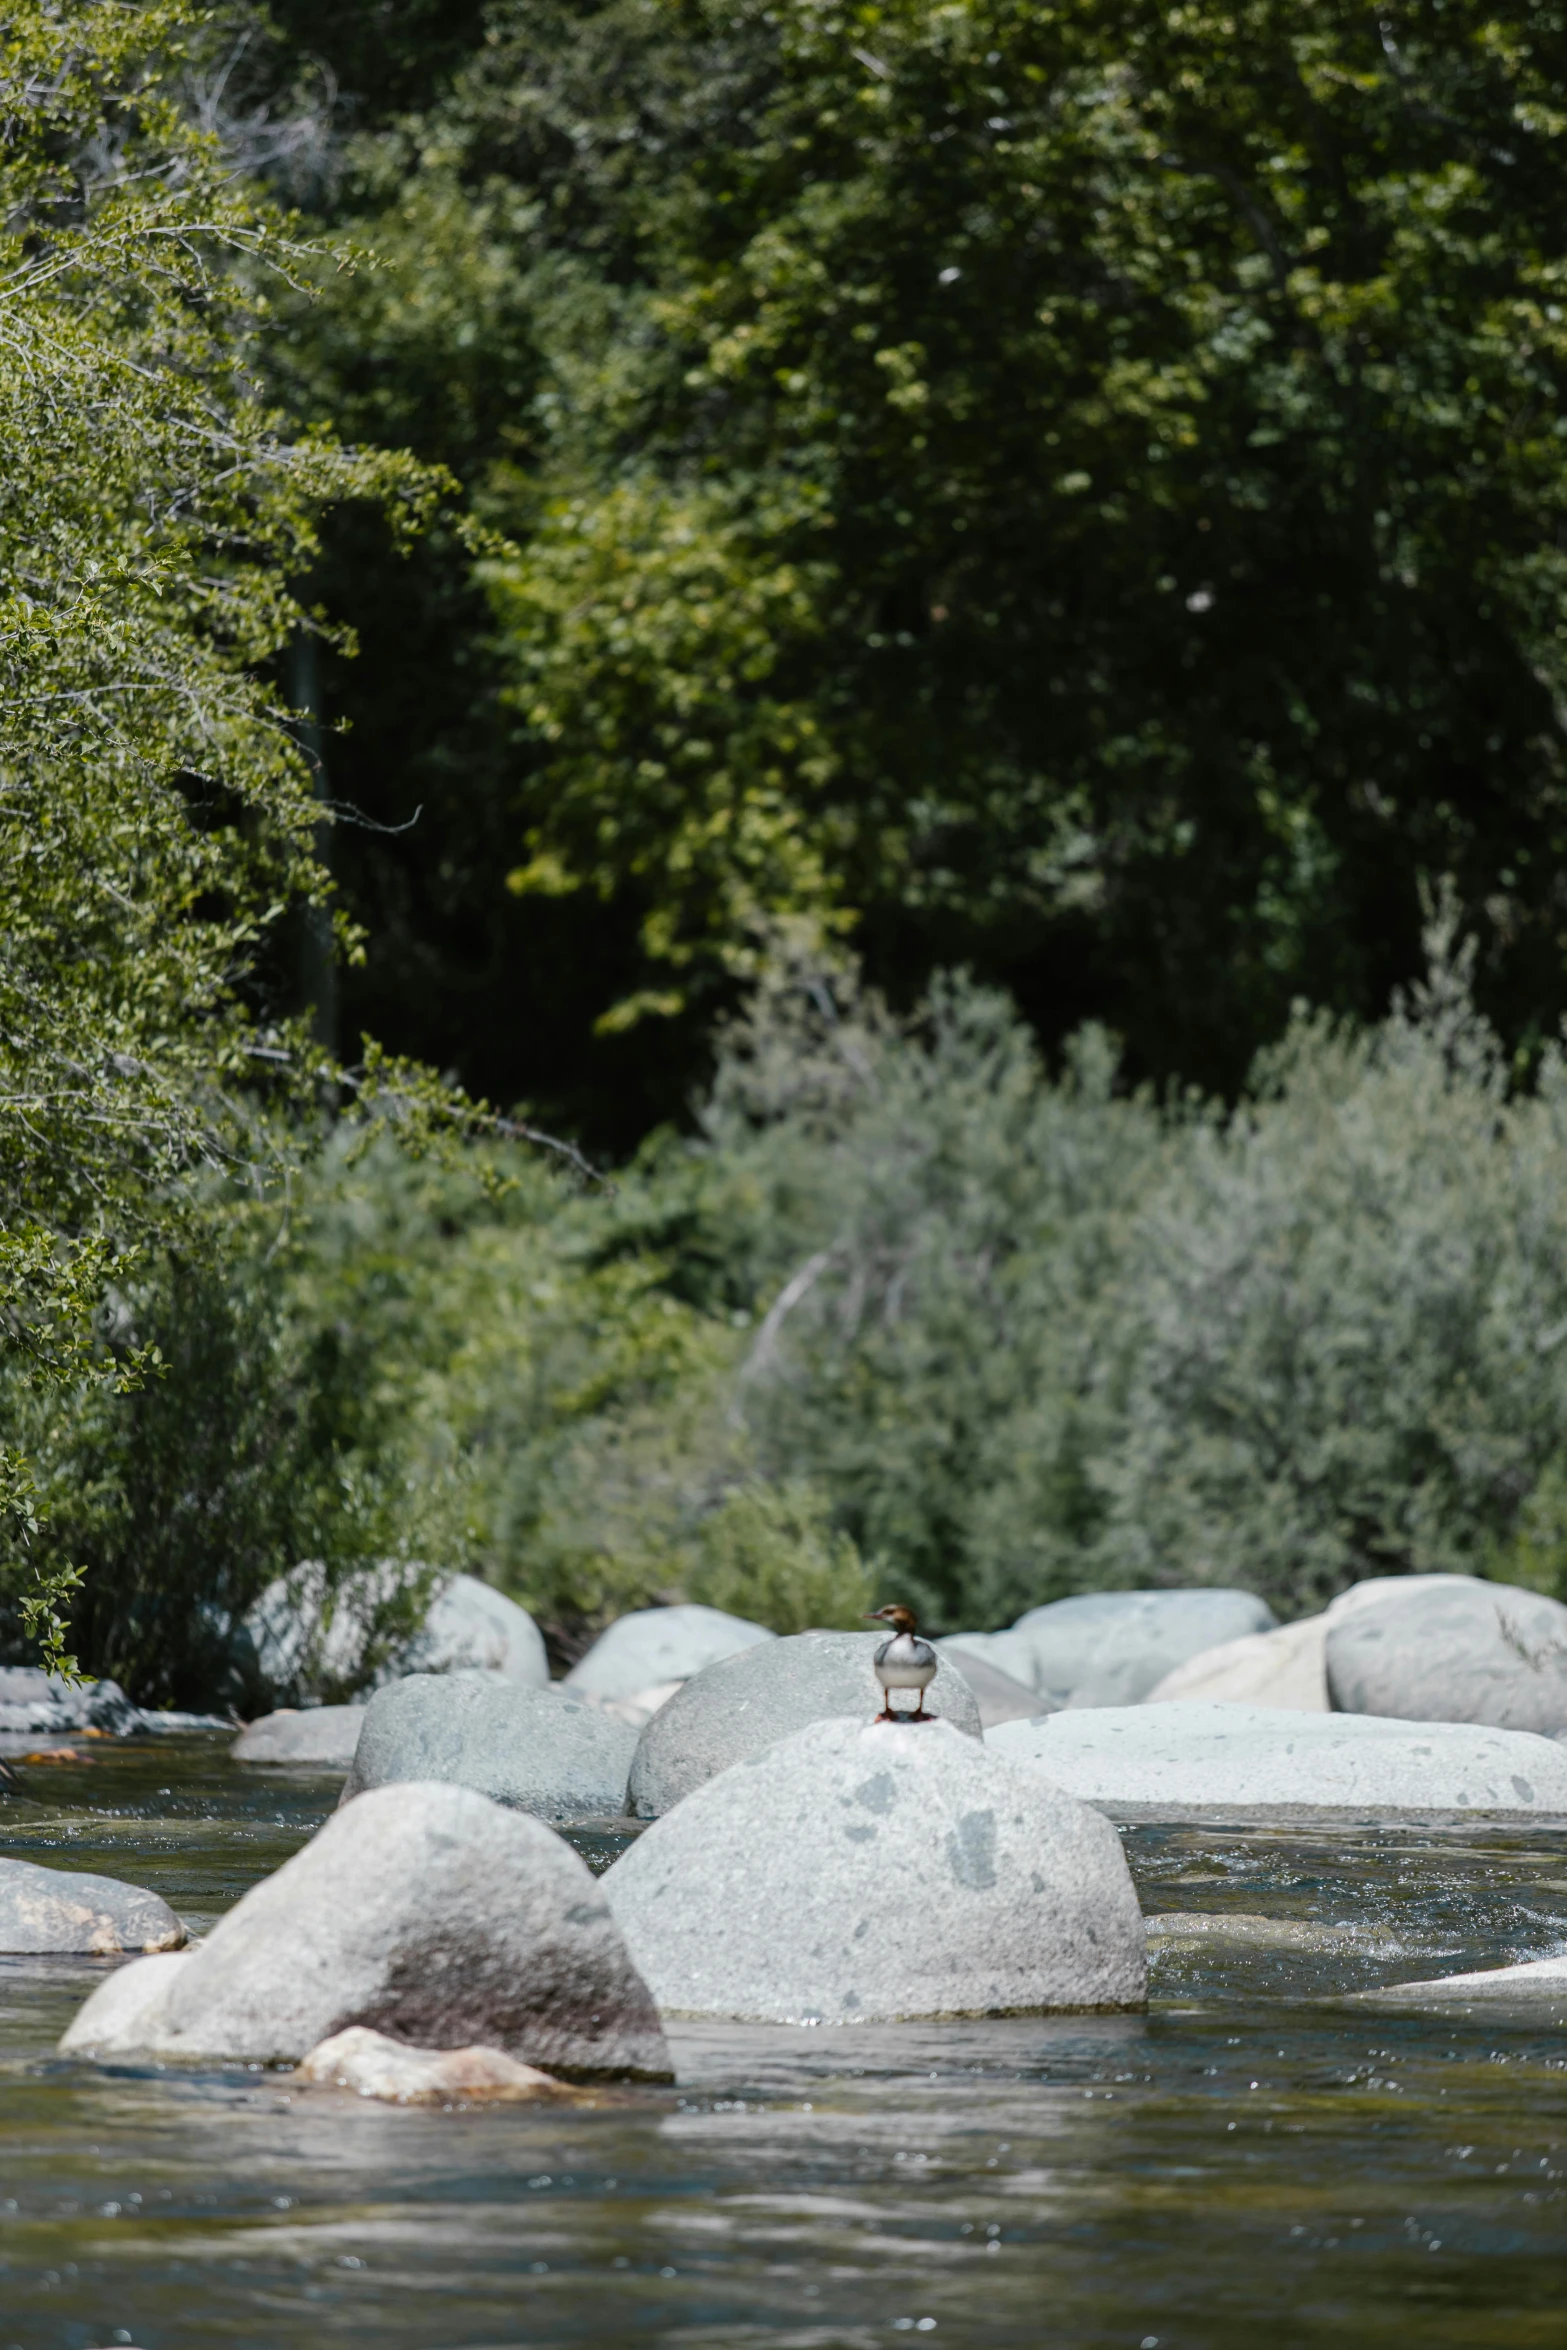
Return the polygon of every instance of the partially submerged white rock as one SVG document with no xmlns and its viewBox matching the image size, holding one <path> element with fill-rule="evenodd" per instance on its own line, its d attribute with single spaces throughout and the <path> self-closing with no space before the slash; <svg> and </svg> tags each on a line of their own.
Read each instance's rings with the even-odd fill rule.
<svg viewBox="0 0 1567 2350">
<path fill-rule="evenodd" d="M 634 1959 L 662 2008 L 677 2014 L 802 2024 L 1140 2006 L 1146 1989 L 1143 1924 L 1118 1836 L 1101 1816 L 944 1723 L 898 1726 L 822 1719 L 710 1779 L 646 1832 L 600 1880 Z"/>
<path fill-rule="evenodd" d="M 1511 2007 L 1536 2017 L 1542 2009 L 1549 2020 L 1567 2024 L 1567 1952 L 1506 1967 L 1391 1985 L 1357 1995 L 1366 2004 L 1492 2010 Z"/>
<path fill-rule="evenodd" d="M 1324 1663 L 1326 1614 L 1310 1617 L 1268 1632 L 1256 1633 L 1204 1650 L 1166 1674 L 1148 1694 L 1145 1703 L 1191 1700 L 1236 1703 L 1292 1711 L 1323 1712 L 1330 1711 Z"/>
<path fill-rule="evenodd" d="M 292 2078 L 301 2085 L 347 2089 L 362 2097 L 403 2104 L 530 2102 L 569 2094 L 555 2077 L 493 2048 L 478 2046 L 444 2049 L 414 2047 L 362 2026 L 352 2026 L 326 2039 L 304 2057 Z"/>
<path fill-rule="evenodd" d="M 685 1681 L 717 1661 L 774 1638 L 766 1628 L 716 1609 L 692 1603 L 630 1612 L 611 1624 L 566 1676 L 566 1686 L 577 1692 L 614 1700 L 630 1699 L 662 1683 Z"/>
<path fill-rule="evenodd" d="M 1567 1820 L 1567 1747 L 1533 1734 L 1460 1725 L 1290 1712 L 1234 1704 L 1176 1701 L 1167 1704 L 1057 1713 L 1032 1722 L 1004 1724 L 989 1736 L 993 1750 L 1041 1771 L 1082 1799 L 1125 1818 L 1310 1818 L 1338 1814 L 1360 1819 L 1466 1817 Z"/>
<path fill-rule="evenodd" d="M 65 2053 L 295 2064 L 322 2041 L 356 2023 L 423 2047 L 486 2045 L 553 2072 L 667 2077 L 670 2067 L 656 2011 L 590 1871 L 571 1849 L 540 1822 L 457 1785 L 383 1787 L 335 1813 L 304 1849 L 246 1895 L 189 1955 L 141 1960 L 110 1978 L 85 2004 L 60 2043 Z"/>
<path fill-rule="evenodd" d="M 616 1815 L 624 1809 L 628 1773 L 639 1735 L 635 1728 L 559 1687 L 531 1690 L 493 1675 L 410 1676 L 378 1692 L 367 1709 L 341 1800 L 347 1802 L 365 1790 L 398 1782 L 443 1780 L 472 1788 L 493 1800 L 555 1822 Z"/>
<path fill-rule="evenodd" d="M 42 1866 L 18 1859 L 0 1859 L 0 1954 L 109 1954 L 174 1951 L 187 1940 L 184 1926 L 162 1898 L 145 1889 L 103 1876 Z"/>
<path fill-rule="evenodd" d="M 722 1770 L 813 1721 L 840 1718 L 869 1723 L 882 1709 L 883 1693 L 873 1671 L 873 1657 L 887 1634 L 813 1631 L 778 1639 L 723 1660 L 686 1684 L 644 1727 L 632 1761 L 627 1802 L 636 1817 L 657 1818 Z M 979 1705 L 954 1664 L 942 1662 L 924 1696 L 925 1709 L 977 1740 L 982 1736 Z"/>
<path fill-rule="evenodd" d="M 344 1705 L 279 1710 L 258 1719 L 241 1732 L 229 1750 L 231 1760 L 253 1764 L 338 1766 L 346 1769 L 352 1762 L 366 1714 L 364 1707 Z"/>
<path fill-rule="evenodd" d="M 1087 1593 L 1037 1607 L 1018 1618 L 1009 1643 L 1024 1642 L 1031 1658 L 1031 1684 L 1049 1707 L 1103 1707 L 1138 1703 L 1169 1671 L 1205 1649 L 1274 1627 L 1273 1611 L 1251 1593 L 1225 1587 Z M 998 1656 L 1006 1671 L 1017 1669 Z"/>
</svg>

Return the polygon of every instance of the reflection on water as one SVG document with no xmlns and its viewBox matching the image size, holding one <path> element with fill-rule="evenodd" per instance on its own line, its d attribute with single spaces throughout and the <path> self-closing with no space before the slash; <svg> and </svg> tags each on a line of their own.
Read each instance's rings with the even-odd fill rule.
<svg viewBox="0 0 1567 2350">
<path fill-rule="evenodd" d="M 1567 1943 L 1567 1840 L 1542 1834 L 1398 1837 L 1138 1828 L 1126 1840 L 1146 1909 L 1309 1924 L 1306 1937 L 1214 1932 L 1159 1938 L 1150 2016 L 804 2031 L 675 2025 L 678 2089 L 626 2091 L 596 2111 L 401 2112 L 241 2069 L 191 2074 L 64 2065 L 51 2048 L 100 1963 L 0 1961 L 0 2350 L 87 2350 L 119 2341 L 147 2350 L 300 2350 L 352 2340 L 367 2350 L 477 2350 L 486 2345 L 710 2345 L 712 2350 L 854 2350 L 923 2334 L 950 2345 L 1206 2350 L 1332 2341 L 1341 2350 L 1414 2341 L 1443 2350 L 1563 2350 L 1567 2216 L 1567 2035 L 1519 2022 L 1458 2023 L 1329 2003 L 1366 1985 L 1539 1954 Z M 29 1798 L 0 1804 L 5 1851 L 134 1876 L 199 1924 L 295 1848 L 336 1799 L 336 1781 L 230 1767 L 216 1741 L 188 1739 L 22 1771 Z"/>
</svg>

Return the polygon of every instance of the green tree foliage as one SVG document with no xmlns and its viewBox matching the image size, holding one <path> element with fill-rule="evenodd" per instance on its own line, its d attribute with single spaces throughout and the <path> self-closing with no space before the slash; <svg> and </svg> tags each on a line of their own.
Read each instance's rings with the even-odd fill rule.
<svg viewBox="0 0 1567 2350">
<path fill-rule="evenodd" d="M 330 365 L 359 398 L 423 405 L 432 441 L 518 534 L 521 555 L 491 570 L 519 736 L 498 749 L 488 672 L 475 782 L 506 795 L 517 884 L 551 942 L 640 930 L 641 960 L 603 962 L 595 1003 L 613 1022 L 721 1000 L 724 977 L 750 969 L 757 916 L 799 906 L 857 922 L 871 971 L 905 990 L 957 955 L 1006 980 L 1053 1037 L 1095 1012 L 1127 1037 L 1133 1066 L 1233 1087 L 1297 996 L 1372 1017 L 1419 967 L 1417 875 L 1453 873 L 1482 940 L 1476 983 L 1511 1041 L 1550 1033 L 1563 998 L 1559 916 L 1566 628 L 1560 551 L 1567 46 L 1559 7 L 1460 0 L 1169 8 L 1124 0 L 1065 5 L 616 0 L 603 7 L 494 0 L 483 41 L 421 116 L 358 151 L 364 217 L 410 264 L 402 295 L 349 288 Z M 459 416 L 440 420 L 430 353 L 444 333 Z"/>
<path fill-rule="evenodd" d="M 0 870 L 0 1344 L 46 1382 L 100 1374 L 133 1385 L 149 1366 L 145 1353 L 102 1357 L 94 1318 L 109 1289 L 134 1279 L 145 1251 L 192 1248 L 211 1171 L 257 1172 L 273 1154 L 256 1109 L 260 1077 L 307 1087 L 320 1058 L 245 991 L 265 941 L 290 902 L 325 903 L 311 774 L 267 665 L 296 631 L 315 625 L 288 590 L 311 562 L 323 503 L 373 497 L 405 534 L 429 514 L 441 484 L 410 459 L 364 456 L 319 433 L 291 434 L 259 403 L 251 349 L 278 292 L 308 261 L 282 221 L 237 188 L 214 140 L 188 124 L 160 77 L 198 22 L 183 7 L 20 3 L 0 36 Z M 0 1472 L 13 1564 L 36 1531 L 26 1464 L 13 1444 Z"/>
</svg>

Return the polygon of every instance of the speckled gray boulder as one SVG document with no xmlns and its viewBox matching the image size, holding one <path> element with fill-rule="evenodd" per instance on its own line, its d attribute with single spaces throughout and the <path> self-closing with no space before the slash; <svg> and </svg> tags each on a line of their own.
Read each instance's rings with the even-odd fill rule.
<svg viewBox="0 0 1567 2350">
<path fill-rule="evenodd" d="M 1025 1641 L 1033 1659 L 1032 1685 L 1050 1707 L 1099 1707 L 1137 1704 L 1176 1666 L 1204 1650 L 1273 1627 L 1276 1620 L 1265 1602 L 1240 1589 L 1197 1589 L 1086 1593 L 1025 1612 L 1013 1627 L 1008 1650 Z"/>
<path fill-rule="evenodd" d="M 711 1779 L 647 1831 L 600 1880 L 631 1953 L 664 2011 L 797 2024 L 1141 2006 L 1146 1986 L 1143 1922 L 1118 1837 L 1105 1819 L 943 1723 L 906 1727 L 820 1720 Z"/>
<path fill-rule="evenodd" d="M 1487 1725 L 1550 1734 L 1567 1729 L 1567 1606 L 1540 1594 L 1501 1584 L 1457 1581 L 1380 1597 L 1378 1602 L 1329 1618 L 1325 1647 L 1328 1690 L 1334 1708 L 1348 1714 Z"/>
<path fill-rule="evenodd" d="M 1031 1722 L 1003 1724 L 991 1736 L 992 1750 L 1037 1769 L 1081 1798 L 1121 1818 L 1305 1819 L 1344 1814 L 1358 1819 L 1500 1816 L 1567 1820 L 1567 1747 L 1531 1734 L 1458 1725 L 1286 1711 L 1231 1703 L 1178 1701 L 1126 1708 L 1066 1711 Z"/>
<path fill-rule="evenodd" d="M 547 1820 L 572 1820 L 619 1814 L 625 1805 L 627 1774 L 638 1742 L 635 1728 L 559 1688 L 529 1689 L 494 1675 L 411 1676 L 378 1692 L 367 1708 L 342 1799 L 344 1803 L 369 1788 L 405 1781 L 443 1780 L 469 1787 L 503 1804 Z"/>
<path fill-rule="evenodd" d="M 715 1662 L 775 1638 L 766 1628 L 716 1609 L 694 1603 L 631 1612 L 612 1623 L 566 1676 L 566 1686 L 605 1700 L 629 1699 L 658 1685 L 689 1679 Z"/>
<path fill-rule="evenodd" d="M 275 1711 L 246 1726 L 229 1749 L 230 1759 L 243 1763 L 347 1768 L 351 1764 L 367 1713 L 364 1707 L 347 1705 Z"/>
<path fill-rule="evenodd" d="M 719 1772 L 813 1721 L 843 1717 L 867 1723 L 882 1709 L 882 1693 L 873 1671 L 874 1652 L 888 1634 L 822 1631 L 788 1636 L 716 1663 L 679 1690 L 642 1730 L 631 1767 L 627 1805 L 638 1818 L 657 1818 Z M 979 1707 L 969 1686 L 952 1665 L 940 1664 L 924 1699 L 926 1709 L 977 1740 L 982 1734 Z"/>
<path fill-rule="evenodd" d="M 0 1859 L 0 1954 L 159 1952 L 177 1949 L 186 1939 L 184 1927 L 166 1903 L 152 1892 L 111 1878 L 50 1868 L 16 1859 Z"/>
<path fill-rule="evenodd" d="M 244 1896 L 199 1948 L 178 1960 L 142 1961 L 89 1998 L 60 2043 L 64 2053 L 143 2054 L 170 2059 L 296 2062 L 323 2040 L 355 2023 L 420 2046 L 491 2045 L 553 2072 L 667 2077 L 670 2065 L 656 2011 L 591 1874 L 575 1853 L 543 1824 L 458 1786 L 426 1784 L 376 1789 L 332 1816 L 305 1849 Z"/>
<path fill-rule="evenodd" d="M 66 1733 L 92 1728 L 117 1736 L 133 1735 L 144 1728 L 143 1716 L 114 1680 L 97 1680 L 75 1688 L 49 1676 L 40 1666 L 0 1666 L 0 1734 L 40 1735 Z"/>
</svg>

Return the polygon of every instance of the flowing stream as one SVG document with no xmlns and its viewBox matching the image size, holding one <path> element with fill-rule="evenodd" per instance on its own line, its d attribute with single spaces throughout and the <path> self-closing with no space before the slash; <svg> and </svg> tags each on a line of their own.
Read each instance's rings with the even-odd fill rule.
<svg viewBox="0 0 1567 2350">
<path fill-rule="evenodd" d="M 988 2350 L 1243 2350 L 1332 2342 L 1336 2350 L 1563 2350 L 1567 2342 L 1567 2030 L 1537 2021 L 1381 2011 L 1345 1996 L 1382 1984 L 1542 1955 L 1567 1945 L 1567 1836 L 1545 1833 L 1138 1829 L 1124 1835 L 1146 1914 L 1197 1913 L 1194 1932 L 1157 1931 L 1148 2015 L 806 2031 L 673 2024 L 677 2086 L 609 2092 L 594 2107 L 407 2110 L 291 2086 L 287 2073 L 84 2066 L 54 2055 L 58 2035 L 106 1961 L 0 1959 L 0 2350 L 322 2350 L 477 2350 L 486 2345 L 707 2345 L 724 2350 L 865 2350 L 913 2335 Z M 22 1792 L 0 1797 L 0 1850 L 157 1889 L 199 1931 L 300 1845 L 335 1801 L 338 1779 L 233 1766 L 218 1738 L 96 1743 L 80 1759 L 20 1764 Z M 582 1839 L 593 1866 L 613 1857 L 613 1839 Z"/>
</svg>

